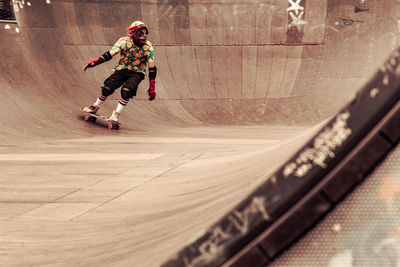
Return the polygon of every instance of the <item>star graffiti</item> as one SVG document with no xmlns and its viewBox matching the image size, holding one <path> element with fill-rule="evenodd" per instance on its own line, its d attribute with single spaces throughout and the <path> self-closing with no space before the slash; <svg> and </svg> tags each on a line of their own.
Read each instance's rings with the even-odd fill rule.
<svg viewBox="0 0 400 267">
<path fill-rule="evenodd" d="M 294 11 L 296 15 L 299 15 L 299 12 L 303 12 L 304 14 L 304 7 L 300 5 L 301 1 L 302 0 L 298 0 L 292 1 L 294 0 L 288 0 L 290 5 L 292 5 L 286 10 L 289 12 Z"/>
<path fill-rule="evenodd" d="M 306 23 L 303 19 L 304 13 L 303 11 L 301 12 L 297 15 L 293 14 L 294 13 L 289 13 L 290 16 L 292 20 L 290 24 L 289 23 L 289 28 L 293 26 L 295 26 L 300 27 L 298 26 L 303 25 Z"/>
</svg>

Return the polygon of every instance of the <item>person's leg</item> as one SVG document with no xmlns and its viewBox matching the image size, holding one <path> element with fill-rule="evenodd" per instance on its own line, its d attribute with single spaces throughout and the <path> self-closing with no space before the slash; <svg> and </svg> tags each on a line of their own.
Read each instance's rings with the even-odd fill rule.
<svg viewBox="0 0 400 267">
<path fill-rule="evenodd" d="M 132 72 L 131 72 L 128 79 L 127 80 L 123 85 L 121 89 L 121 97 L 118 104 L 117 108 L 113 111 L 113 115 L 109 118 L 112 120 L 118 120 L 119 115 L 126 106 L 131 98 L 132 98 L 137 95 L 137 90 L 138 86 L 143 79 L 144 79 L 144 75 L 140 73 Z"/>
<path fill-rule="evenodd" d="M 96 113 L 102 104 L 107 100 L 108 96 L 112 95 L 115 91 L 118 88 L 125 82 L 127 77 L 125 77 L 121 71 L 116 71 L 110 75 L 104 82 L 103 86 L 101 87 L 101 91 L 98 97 L 93 105 L 84 109 L 84 111 L 86 111 L 92 113 Z"/>
</svg>

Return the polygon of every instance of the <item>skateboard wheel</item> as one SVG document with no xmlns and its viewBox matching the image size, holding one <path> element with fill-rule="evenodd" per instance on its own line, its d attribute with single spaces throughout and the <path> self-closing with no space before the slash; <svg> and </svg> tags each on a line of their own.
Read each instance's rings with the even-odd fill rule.
<svg viewBox="0 0 400 267">
<path fill-rule="evenodd" d="M 85 119 L 86 121 L 95 122 L 97 118 L 95 117 L 89 116 L 85 116 Z"/>
<path fill-rule="evenodd" d="M 108 127 L 108 129 L 113 130 L 111 129 L 115 129 L 118 130 L 119 128 L 119 124 L 109 124 Z"/>
</svg>

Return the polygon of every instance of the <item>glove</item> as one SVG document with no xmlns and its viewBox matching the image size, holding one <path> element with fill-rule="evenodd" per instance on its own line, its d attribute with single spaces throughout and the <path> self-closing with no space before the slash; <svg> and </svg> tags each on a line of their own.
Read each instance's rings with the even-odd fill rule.
<svg viewBox="0 0 400 267">
<path fill-rule="evenodd" d="M 152 101 L 154 100 L 156 96 L 155 87 L 155 80 L 150 80 L 150 83 L 148 91 L 149 99 L 147 100 Z"/>
<path fill-rule="evenodd" d="M 90 68 L 100 64 L 108 61 L 112 59 L 112 55 L 111 55 L 110 51 L 107 51 L 101 56 L 97 59 L 94 59 L 90 61 L 85 64 L 83 69 L 85 72 L 87 68 Z"/>
<path fill-rule="evenodd" d="M 83 69 L 85 72 L 87 68 L 90 68 L 105 62 L 104 58 L 102 57 L 97 58 L 99 59 L 94 59 L 90 61 L 85 64 Z"/>
</svg>

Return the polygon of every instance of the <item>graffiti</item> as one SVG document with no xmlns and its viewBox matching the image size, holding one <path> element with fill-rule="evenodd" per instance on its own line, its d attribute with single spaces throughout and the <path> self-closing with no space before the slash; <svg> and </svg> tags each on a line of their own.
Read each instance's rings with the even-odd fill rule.
<svg viewBox="0 0 400 267">
<path fill-rule="evenodd" d="M 298 27 L 294 26 L 292 26 L 287 32 L 288 37 L 290 37 L 294 39 L 298 39 L 303 37 L 304 35 L 304 33 L 299 32 Z"/>
<path fill-rule="evenodd" d="M 287 10 L 291 20 L 289 23 L 289 28 L 293 26 L 300 27 L 300 26 L 305 24 L 305 21 L 303 20 L 304 16 L 304 7 L 300 5 L 300 4 L 302 0 L 295 0 L 295 3 L 293 0 L 289 0 L 290 7 Z"/>
<path fill-rule="evenodd" d="M 389 85 L 390 79 L 390 75 L 394 75 L 396 77 L 400 77 L 400 72 L 399 61 L 400 53 L 397 49 L 392 55 L 390 59 L 386 62 L 384 64 L 380 69 L 383 74 L 382 84 L 385 86 Z"/>
<path fill-rule="evenodd" d="M 294 162 L 288 163 L 284 168 L 283 173 L 284 177 L 288 177 L 293 174 L 297 177 L 304 177 L 315 165 L 325 169 L 327 166 L 325 162 L 328 158 L 334 158 L 335 156 L 334 150 L 338 147 L 342 145 L 345 140 L 351 135 L 352 131 L 347 125 L 347 121 L 350 117 L 350 112 L 347 111 L 337 115 L 336 120 L 331 127 L 326 127 L 322 132 L 318 134 L 314 140 L 312 148 L 307 148 L 301 152 Z"/>
<path fill-rule="evenodd" d="M 303 19 L 304 13 L 303 11 L 298 14 L 300 15 L 296 15 L 293 13 L 289 13 L 290 16 L 292 20 L 289 24 L 288 26 L 289 28 L 293 26 L 300 28 L 300 26 L 305 24 L 305 21 Z"/>
<path fill-rule="evenodd" d="M 294 0 L 289 0 L 289 4 L 291 4 L 291 6 L 286 10 L 289 12 L 293 11 L 297 15 L 298 15 L 300 11 L 304 11 L 304 7 L 300 5 L 301 0 L 295 0 L 296 2 L 292 1 Z"/>
<path fill-rule="evenodd" d="M 356 20 L 344 18 L 337 18 L 337 19 L 342 21 L 343 23 L 343 25 L 347 26 L 351 26 L 355 23 L 353 22 L 364 22 L 366 21 Z"/>
<path fill-rule="evenodd" d="M 264 220 L 268 221 L 270 220 L 270 216 L 268 214 L 264 205 L 265 201 L 265 197 L 255 197 L 249 206 L 241 212 L 235 211 L 237 210 L 233 211 L 233 214 L 229 216 L 231 221 L 242 234 L 244 234 L 248 232 L 249 228 L 249 219 L 252 214 L 256 214 L 260 213 L 262 216 Z"/>
<path fill-rule="evenodd" d="M 350 117 L 350 111 L 346 111 L 336 115 L 336 121 L 330 126 L 325 127 L 324 130 L 315 137 L 313 143 L 313 147 L 304 149 L 297 157 L 295 160 L 286 164 L 283 170 L 283 175 L 287 178 L 291 175 L 298 177 L 304 177 L 314 166 L 318 166 L 322 168 L 327 168 L 326 160 L 329 158 L 333 158 L 337 155 L 333 152 L 344 143 L 352 133 L 352 130 L 348 127 L 347 122 Z M 390 82 L 394 80 L 393 77 L 398 78 L 400 77 L 400 51 L 396 50 L 380 69 L 382 78 L 381 83 L 384 87 L 390 85 Z M 373 100 L 380 91 L 385 88 L 375 87 L 370 90 L 370 96 Z"/>
<path fill-rule="evenodd" d="M 161 0 L 158 5 L 159 9 L 159 14 L 160 20 L 159 25 L 165 28 L 175 28 L 173 27 L 182 28 L 188 28 L 189 24 L 188 15 L 188 4 L 187 0 L 172 1 L 170 0 Z"/>
<path fill-rule="evenodd" d="M 289 8 L 287 8 L 288 16 L 289 18 L 287 36 L 287 42 L 292 43 L 296 43 L 294 42 L 300 43 L 304 34 L 302 29 L 306 22 L 304 19 L 305 10 L 304 5 L 305 0 L 288 0 L 289 4 Z"/>
<path fill-rule="evenodd" d="M 220 252 L 222 248 L 224 247 L 220 245 L 226 240 L 230 239 L 231 235 L 229 231 L 225 232 L 220 226 L 213 230 L 210 237 L 203 243 L 199 246 L 199 251 L 201 255 L 200 259 L 201 258 L 204 258 L 204 260 L 211 259 Z"/>
<path fill-rule="evenodd" d="M 354 13 L 368 12 L 370 10 L 368 9 L 363 9 L 356 6 L 354 10 Z"/>
<path fill-rule="evenodd" d="M 198 251 L 197 256 L 191 259 L 185 255 L 184 260 L 186 266 L 196 266 L 206 264 L 214 260 L 219 255 L 224 252 L 226 245 L 230 240 L 237 239 L 239 235 L 244 235 L 252 228 L 251 222 L 256 218 L 262 217 L 266 221 L 270 221 L 271 219 L 267 212 L 265 204 L 266 204 L 266 198 L 261 196 L 255 196 L 250 203 L 241 210 L 234 210 L 228 217 L 228 223 L 219 225 L 213 228 L 209 234 L 207 239 L 202 242 L 198 247 Z M 241 234 L 237 234 L 238 231 Z"/>
</svg>

